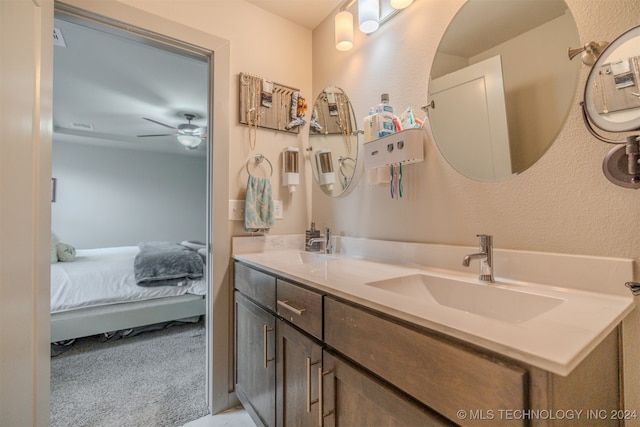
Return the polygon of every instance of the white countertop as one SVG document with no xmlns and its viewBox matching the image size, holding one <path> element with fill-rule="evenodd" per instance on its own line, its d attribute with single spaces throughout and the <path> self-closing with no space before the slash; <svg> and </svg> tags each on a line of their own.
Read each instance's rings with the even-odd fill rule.
<svg viewBox="0 0 640 427">
<path fill-rule="evenodd" d="M 511 323 L 408 297 L 371 286 L 366 283 L 415 274 L 426 274 L 478 283 L 476 269 L 459 271 L 396 261 L 382 261 L 335 255 L 337 259 L 326 262 L 301 263 L 299 249 L 273 249 L 261 252 L 242 253 L 234 250 L 233 258 L 277 275 L 352 301 L 401 319 L 443 333 L 559 375 L 566 376 L 614 329 L 634 307 L 633 296 L 621 294 L 611 294 L 505 279 L 496 274 L 496 284 L 490 285 L 562 299 L 562 303 L 534 318 L 517 323 Z M 615 285 L 624 286 L 622 282 Z"/>
</svg>

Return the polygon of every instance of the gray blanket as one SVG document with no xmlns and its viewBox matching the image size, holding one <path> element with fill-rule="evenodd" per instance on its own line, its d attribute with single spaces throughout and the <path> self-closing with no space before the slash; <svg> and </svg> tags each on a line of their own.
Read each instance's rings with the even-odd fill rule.
<svg viewBox="0 0 640 427">
<path fill-rule="evenodd" d="M 187 279 L 202 279 L 204 272 L 204 265 L 202 259 L 196 251 L 179 244 L 167 242 L 146 242 L 139 244 L 140 251 L 136 256 L 134 262 L 134 271 L 136 282 L 139 286 L 147 287 L 168 285 L 181 286 L 187 285 Z"/>
</svg>

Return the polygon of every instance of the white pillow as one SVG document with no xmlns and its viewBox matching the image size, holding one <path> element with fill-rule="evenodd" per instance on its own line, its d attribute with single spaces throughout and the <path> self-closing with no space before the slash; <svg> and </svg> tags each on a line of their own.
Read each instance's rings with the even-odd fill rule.
<svg viewBox="0 0 640 427">
<path fill-rule="evenodd" d="M 59 261 L 64 262 L 71 262 L 75 260 L 76 251 L 73 246 L 65 243 L 57 243 L 57 256 Z"/>
<path fill-rule="evenodd" d="M 58 237 L 53 233 L 51 233 L 50 255 L 51 259 L 51 264 L 57 263 L 58 261 L 57 245 L 59 241 Z"/>
</svg>

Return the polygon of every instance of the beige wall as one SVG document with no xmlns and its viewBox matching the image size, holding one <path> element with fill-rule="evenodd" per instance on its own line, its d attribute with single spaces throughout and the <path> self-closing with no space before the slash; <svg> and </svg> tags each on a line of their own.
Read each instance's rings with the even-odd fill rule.
<svg viewBox="0 0 640 427">
<path fill-rule="evenodd" d="M 275 171 L 271 180 L 274 198 L 284 202 L 284 219 L 277 221 L 270 234 L 284 234 L 299 233 L 307 222 L 307 212 L 311 204 L 305 187 L 309 185 L 306 176 L 310 171 L 308 165 L 301 163 L 301 185 L 291 197 L 286 188 L 280 186 L 281 151 L 286 146 L 306 147 L 306 132 L 296 135 L 281 133 L 270 130 L 258 130 L 255 150 L 250 149 L 248 127 L 237 125 L 239 116 L 238 74 L 242 72 L 249 73 L 285 85 L 298 88 L 307 99 L 311 99 L 311 31 L 267 12 L 243 0 L 211 1 L 186 0 L 176 1 L 119 0 L 121 2 L 229 40 L 231 49 L 229 82 L 231 99 L 229 104 L 230 132 L 229 141 L 221 141 L 229 146 L 229 198 L 243 200 L 248 176 L 245 169 L 246 160 L 257 153 L 264 154 L 272 163 Z M 231 221 L 230 226 L 233 235 L 245 235 L 242 221 Z"/>
<path fill-rule="evenodd" d="M 387 186 L 370 186 L 363 180 L 354 192 L 345 198 L 333 200 L 313 188 L 313 216 L 319 227 L 330 226 L 336 234 L 392 240 L 471 245 L 477 244 L 476 233 L 494 234 L 494 246 L 504 248 L 640 259 L 640 193 L 615 186 L 606 179 L 601 170 L 602 161 L 610 147 L 591 137 L 583 124 L 578 103 L 589 69 L 581 67 L 579 90 L 565 126 L 549 151 L 529 170 L 504 182 L 484 183 L 472 181 L 457 173 L 444 161 L 431 137 L 426 140 L 425 162 L 404 168 L 404 199 L 391 201 Z M 313 92 L 317 93 L 328 84 L 341 86 L 352 99 L 357 116 L 364 117 L 371 105 L 378 104 L 380 93 L 389 92 L 391 103 L 399 110 L 411 105 L 416 112 L 426 102 L 428 75 L 439 40 L 451 19 L 463 4 L 464 0 L 418 0 L 410 9 L 401 13 L 371 36 L 356 35 L 355 48 L 348 52 L 338 52 L 333 46 L 333 24 L 329 18 L 313 33 Z M 612 40 L 623 31 L 640 24 L 640 3 L 636 0 L 566 0 L 575 19 L 583 43 L 593 40 Z M 640 410 L 640 366 L 636 363 L 640 349 L 640 316 L 637 309 L 624 323 L 625 356 L 625 379 L 627 408 Z M 640 280 L 640 270 L 636 262 L 635 280 Z M 611 287 L 621 287 L 624 283 L 610 283 Z"/>
</svg>

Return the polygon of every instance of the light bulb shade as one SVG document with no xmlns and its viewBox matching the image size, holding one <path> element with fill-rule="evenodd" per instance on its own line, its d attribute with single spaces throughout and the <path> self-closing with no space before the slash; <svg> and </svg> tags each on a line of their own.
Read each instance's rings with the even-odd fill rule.
<svg viewBox="0 0 640 427">
<path fill-rule="evenodd" d="M 340 11 L 335 17 L 335 39 L 336 49 L 343 51 L 350 50 L 353 46 L 354 31 L 353 28 L 353 15 L 347 11 Z"/>
<path fill-rule="evenodd" d="M 390 0 L 390 4 L 392 8 L 397 9 L 403 9 L 409 6 L 413 3 L 413 0 Z"/>
<path fill-rule="evenodd" d="M 202 141 L 202 139 L 196 136 L 188 135 L 179 135 L 178 134 L 177 139 L 181 145 L 182 145 L 187 149 L 194 149 L 199 146 Z"/>
<path fill-rule="evenodd" d="M 379 27 L 379 0 L 358 0 L 358 7 L 359 29 L 364 33 L 368 34 L 376 31 Z"/>
</svg>

